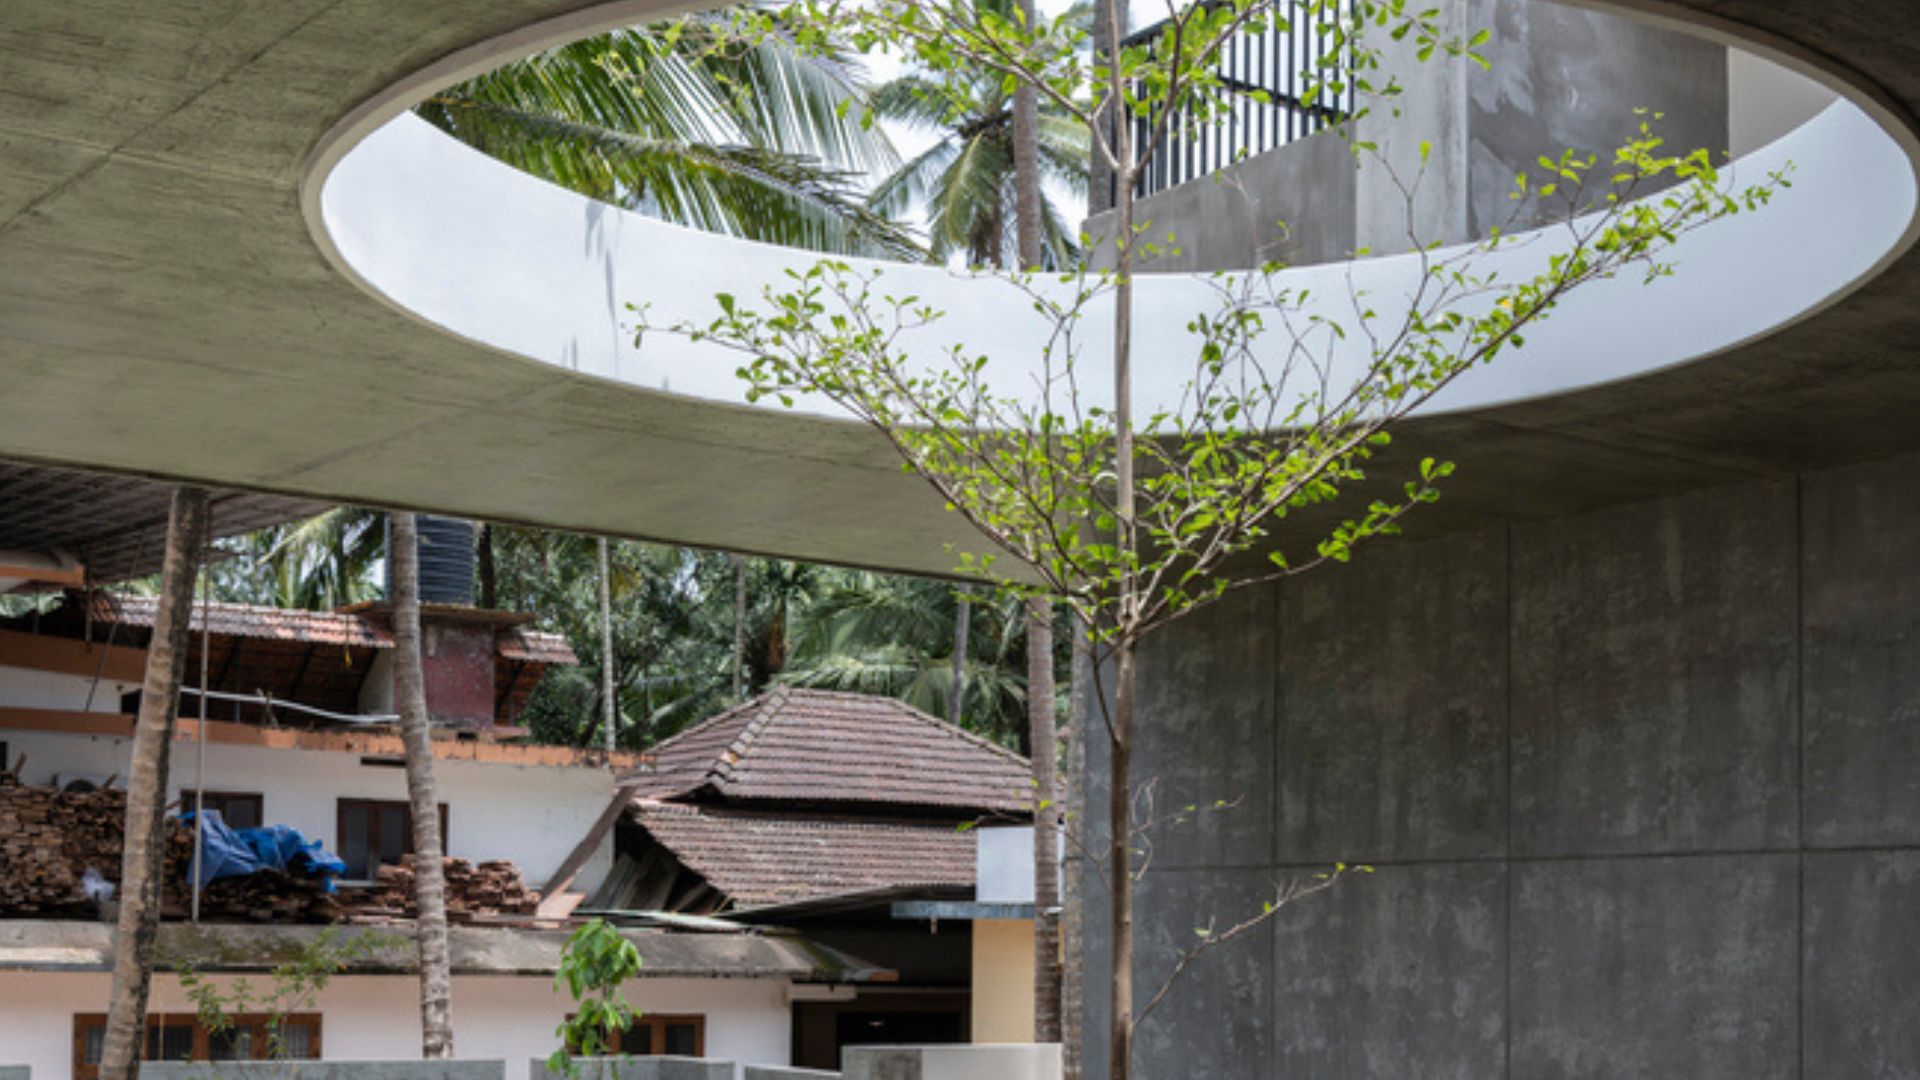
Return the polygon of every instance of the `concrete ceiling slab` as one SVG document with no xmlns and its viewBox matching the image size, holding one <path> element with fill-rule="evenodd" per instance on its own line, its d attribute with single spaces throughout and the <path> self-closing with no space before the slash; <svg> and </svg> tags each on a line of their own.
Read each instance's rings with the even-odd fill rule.
<svg viewBox="0 0 1920 1080">
<path fill-rule="evenodd" d="M 398 313 L 343 278 L 317 249 L 301 211 L 299 185 L 313 150 L 344 116 L 441 58 L 482 64 L 483 43 L 549 18 L 641 21 L 653 7 L 584 5 L 566 0 L 340 0 L 274 4 L 27 0 L 0 6 L 0 356 L 0 456 L 346 501 L 411 508 L 827 561 L 938 573 L 954 565 L 946 545 L 967 535 L 876 437 L 855 427 L 628 390 L 484 349 Z M 1600 389 L 1412 425 L 1402 445 L 1462 460 L 1465 473 L 1448 511 L 1486 517 L 1641 497 L 1749 476 L 1888 454 L 1920 445 L 1920 370 L 1909 344 L 1920 339 L 1920 258 L 1908 252 L 1875 281 L 1815 317 L 1728 355 Z M 1920 98 L 1920 17 L 1906 0 L 1784 0 L 1766 5 L 1701 2 L 1658 5 L 1665 16 L 1718 18 L 1720 32 L 1757 36 L 1843 74 L 1891 115 L 1912 116 Z M 1780 265 L 1755 272 L 1791 273 L 1792 251 L 1784 241 Z"/>
</svg>

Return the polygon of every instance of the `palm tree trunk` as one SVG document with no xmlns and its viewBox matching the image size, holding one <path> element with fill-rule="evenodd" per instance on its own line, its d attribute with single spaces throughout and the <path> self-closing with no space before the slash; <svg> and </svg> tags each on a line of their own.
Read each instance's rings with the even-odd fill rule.
<svg viewBox="0 0 1920 1080">
<path fill-rule="evenodd" d="M 1059 909 L 1059 809 L 1056 786 L 1058 744 L 1055 729 L 1055 685 L 1051 603 L 1043 598 L 1031 598 L 1027 605 L 1028 682 L 1027 689 L 1034 794 L 1035 1010 L 1035 1040 L 1044 1044 L 1061 1041 Z"/>
<path fill-rule="evenodd" d="M 497 568 L 491 523 L 479 522 L 477 533 L 477 552 L 478 580 L 480 597 L 479 606 L 491 610 L 497 607 Z"/>
<path fill-rule="evenodd" d="M 1016 88 L 1012 103 L 1016 241 L 1019 266 L 1023 270 L 1036 270 L 1042 262 L 1041 208 L 1040 187 L 1038 174 L 1037 89 L 1024 79 Z M 1034 26 L 1036 15 L 1033 0 L 1018 0 L 1018 10 L 1029 30 Z"/>
<path fill-rule="evenodd" d="M 437 792 L 423 674 L 416 519 L 412 513 L 395 512 L 391 519 L 391 550 L 394 614 L 394 686 L 404 744 L 414 852 L 414 876 L 418 916 L 415 935 L 420 977 L 420 1002 L 424 1060 L 453 1058 L 449 948 Z"/>
<path fill-rule="evenodd" d="M 745 700 L 746 628 L 748 592 L 748 567 L 746 557 L 734 554 L 729 556 L 733 563 L 735 575 L 735 596 L 732 693 L 733 700 L 737 703 Z"/>
<path fill-rule="evenodd" d="M 970 631 L 970 590 L 962 586 L 957 592 L 957 598 L 947 718 L 950 723 L 961 724 L 966 684 L 966 663 Z"/>
<path fill-rule="evenodd" d="M 129 770 L 119 906 L 107 1024 L 99 1072 L 101 1080 L 135 1080 L 144 1040 L 146 1015 L 165 864 L 165 805 L 170 757 L 189 637 L 195 564 L 209 531 L 209 492 L 199 487 L 179 487 L 173 492 L 163 564 L 161 593 L 148 654 Z"/>
<path fill-rule="evenodd" d="M 604 536 L 597 538 L 599 624 L 601 644 L 601 689 L 604 750 L 610 755 L 617 749 L 617 722 L 618 710 L 615 688 L 614 653 L 610 592 L 610 565 L 608 540 Z"/>
</svg>

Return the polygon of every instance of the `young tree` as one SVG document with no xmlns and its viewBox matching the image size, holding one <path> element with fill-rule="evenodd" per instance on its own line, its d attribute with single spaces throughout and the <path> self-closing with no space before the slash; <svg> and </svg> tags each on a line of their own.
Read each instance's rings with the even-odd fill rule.
<svg viewBox="0 0 1920 1080">
<path fill-rule="evenodd" d="M 413 840 L 415 893 L 418 910 L 415 933 L 419 969 L 423 1059 L 452 1059 L 451 972 L 437 790 L 423 674 L 417 526 L 413 512 L 394 512 L 391 516 L 391 575 L 393 584 L 394 660 L 394 691 L 404 746 Z"/>
<path fill-rule="evenodd" d="M 135 1080 L 146 1031 L 146 1012 L 157 934 L 164 867 L 165 806 L 170 756 L 189 636 L 195 569 L 207 544 L 210 525 L 209 493 L 203 488 L 179 487 L 172 495 L 163 565 L 160 597 L 148 655 L 130 762 L 117 924 L 108 1016 L 99 1074 L 108 1080 Z"/>
<path fill-rule="evenodd" d="M 1202 123 L 1227 115 L 1235 92 L 1215 63 L 1224 44 L 1240 34 L 1300 24 L 1322 38 L 1300 80 L 1305 105 L 1354 90 L 1363 102 L 1340 126 L 1360 162 L 1396 183 L 1407 204 L 1409 233 L 1427 149 L 1411 174 L 1356 133 L 1367 112 L 1399 91 L 1382 62 L 1383 42 L 1404 42 L 1421 56 L 1469 56 L 1488 36 L 1458 34 L 1401 0 L 1226 0 L 1179 6 L 1150 40 L 1128 42 L 1110 17 L 1091 56 L 1058 27 L 1026 26 L 959 0 L 812 0 L 779 20 L 809 40 L 849 40 L 858 48 L 905 48 L 934 70 L 986 70 L 1026 84 L 1091 127 L 1096 154 L 1114 176 L 1113 271 L 1059 280 L 1009 279 L 1046 324 L 1021 370 L 1031 386 L 993 386 L 988 356 L 923 344 L 942 314 L 918 298 L 887 293 L 880 271 L 828 259 L 748 301 L 722 294 L 717 318 L 672 329 L 739 354 L 751 399 L 826 398 L 872 426 L 983 538 L 979 551 L 961 551 L 961 568 L 1013 591 L 1058 597 L 1092 633 L 1096 660 L 1112 684 L 1094 683 L 1110 776 L 1101 871 L 1109 890 L 1112 943 L 1110 1059 L 1114 1080 L 1128 1076 L 1135 1029 L 1201 954 L 1242 936 L 1289 902 L 1329 886 L 1346 867 L 1303 881 L 1277 883 L 1266 906 L 1223 929 L 1202 925 L 1168 980 L 1137 1001 L 1133 983 L 1133 889 L 1154 851 L 1153 785 L 1133 778 L 1139 646 L 1150 635 L 1227 592 L 1347 560 L 1359 544 L 1397 531 L 1402 517 L 1437 498 L 1451 463 L 1385 461 L 1401 478 L 1384 489 L 1369 476 L 1394 427 L 1469 371 L 1495 360 L 1576 289 L 1630 270 L 1652 279 L 1672 270 L 1660 257 L 1683 233 L 1765 201 L 1782 177 L 1739 190 L 1724 184 L 1704 150 L 1670 156 L 1646 118 L 1607 161 L 1561 152 L 1520 177 L 1517 206 L 1552 214 L 1544 231 L 1449 249 L 1412 235 L 1417 272 L 1403 301 L 1307 295 L 1276 265 L 1214 279 L 1210 308 L 1184 313 L 1193 351 L 1185 392 L 1136 416 L 1132 357 L 1135 273 L 1160 247 L 1134 219 L 1135 185 L 1178 114 Z M 1087 319 L 1111 318 L 1110 399 L 1093 400 L 1075 368 Z M 1008 585 L 998 560 L 1012 558 L 1037 586 Z M 1511 259 L 1493 257 L 1510 245 L 1535 245 Z M 1093 125 L 1108 106 L 1121 123 Z"/>
</svg>

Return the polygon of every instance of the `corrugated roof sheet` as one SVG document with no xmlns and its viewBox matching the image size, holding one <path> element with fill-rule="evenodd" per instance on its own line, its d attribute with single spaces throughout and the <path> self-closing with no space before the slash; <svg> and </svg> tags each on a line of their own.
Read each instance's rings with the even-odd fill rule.
<svg viewBox="0 0 1920 1080">
<path fill-rule="evenodd" d="M 630 816 L 689 869 L 700 875 L 739 908 L 767 907 L 878 889 L 909 887 L 973 887 L 975 880 L 975 838 L 954 824 L 810 817 L 692 806 L 641 799 L 632 808 Z"/>
<path fill-rule="evenodd" d="M 728 711 L 655 746 L 656 773 L 639 779 L 637 797 L 668 800 L 708 792 L 733 802 L 865 803 L 984 812 L 1024 813 L 1031 810 L 1030 764 L 1024 758 L 891 698 L 797 688 L 780 688 Z"/>
</svg>

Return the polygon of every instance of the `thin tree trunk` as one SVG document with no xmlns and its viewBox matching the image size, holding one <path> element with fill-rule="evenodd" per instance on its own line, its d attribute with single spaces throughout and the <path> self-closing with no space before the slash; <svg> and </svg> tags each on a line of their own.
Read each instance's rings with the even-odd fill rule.
<svg viewBox="0 0 1920 1080">
<path fill-rule="evenodd" d="M 608 540 L 603 536 L 597 539 L 599 623 L 601 651 L 601 681 L 603 744 L 605 750 L 610 756 L 617 748 L 617 725 L 618 709 L 615 687 L 614 653 L 610 590 L 610 565 Z"/>
<path fill-rule="evenodd" d="M 1135 652 L 1131 642 L 1121 641 L 1116 650 L 1115 699 L 1111 721 L 1109 795 L 1109 853 L 1111 946 L 1112 966 L 1110 977 L 1111 1014 L 1109 1080 L 1127 1080 L 1131 1072 L 1131 1049 L 1133 1038 L 1133 882 L 1131 863 L 1132 805 L 1130 780 L 1134 702 Z"/>
<path fill-rule="evenodd" d="M 420 1000 L 423 1059 L 452 1059 L 454 1050 L 451 1016 L 451 976 L 437 792 L 422 663 L 417 530 L 415 514 L 396 512 L 391 516 L 391 552 L 394 613 L 394 687 L 404 745 L 413 839 L 416 901 L 419 911 L 415 932 L 420 978 Z"/>
<path fill-rule="evenodd" d="M 480 607 L 487 609 L 497 608 L 497 569 L 491 523 L 482 521 L 478 525 L 476 541 L 477 545 L 477 559 L 480 599 Z"/>
<path fill-rule="evenodd" d="M 1058 745 L 1055 728 L 1055 684 L 1051 602 L 1035 597 L 1027 605 L 1028 680 L 1027 686 L 1032 768 L 1035 792 L 1034 831 L 1035 969 L 1035 1040 L 1044 1044 L 1061 1041 L 1059 906 L 1059 831 L 1060 811 L 1056 780 Z"/>
<path fill-rule="evenodd" d="M 1133 1002 L 1133 913 L 1131 752 L 1136 694 L 1136 640 L 1134 633 L 1140 603 L 1138 578 L 1126 563 L 1119 581 L 1114 706 L 1110 724 L 1109 817 L 1109 876 L 1111 881 L 1110 1080 L 1129 1080 L 1134 1029 Z M 1117 239 L 1112 370 L 1114 395 L 1116 544 L 1124 554 L 1138 552 L 1134 448 L 1135 435 L 1132 425 L 1131 335 L 1135 254 L 1134 213 L 1135 149 L 1127 117 L 1116 108 L 1112 147 L 1120 166 L 1116 173 L 1114 233 Z M 1116 62 L 1109 64 L 1109 100 L 1124 101 L 1118 58 L 1126 15 L 1126 0 L 1108 0 L 1107 48 Z"/>
<path fill-rule="evenodd" d="M 135 1080 L 141 1056 L 164 870 L 165 803 L 170 757 L 189 637 L 195 562 L 204 546 L 209 526 L 209 494 L 200 487 L 179 487 L 172 496 L 158 608 L 149 647 L 129 769 L 124 845 L 108 1017 L 99 1073 L 102 1080 Z"/>
<path fill-rule="evenodd" d="M 962 586 L 957 592 L 957 598 L 950 677 L 949 699 L 946 719 L 953 724 L 961 724 L 966 688 L 966 664 L 970 632 L 970 590 Z"/>
<path fill-rule="evenodd" d="M 1084 947 L 1086 862 L 1079 845 L 1068 845 L 1065 851 L 1062 924 L 1061 1019 L 1063 1080 L 1081 1080 L 1084 1068 Z M 1086 831 L 1085 764 L 1087 741 L 1091 733 L 1090 713 L 1092 659 L 1086 627 L 1076 619 L 1072 624 L 1069 724 L 1066 736 L 1065 827 Z"/>
<path fill-rule="evenodd" d="M 735 554 L 729 556 L 733 564 L 735 573 L 735 595 L 732 699 L 737 703 L 745 700 L 746 690 L 745 666 L 746 662 L 746 626 L 748 599 L 748 567 L 746 557 Z"/>
</svg>

